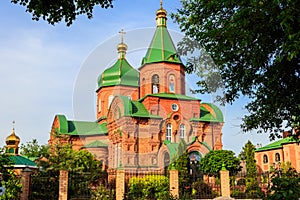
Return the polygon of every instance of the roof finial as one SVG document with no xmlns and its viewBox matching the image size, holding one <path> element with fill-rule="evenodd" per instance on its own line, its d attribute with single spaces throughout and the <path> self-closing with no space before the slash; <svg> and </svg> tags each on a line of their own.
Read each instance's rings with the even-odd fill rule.
<svg viewBox="0 0 300 200">
<path fill-rule="evenodd" d="M 160 0 L 160 10 L 159 8 L 156 12 L 156 22 L 157 26 L 166 26 L 167 14 L 166 10 L 163 7 L 163 0 Z"/>
<path fill-rule="evenodd" d="M 160 9 L 164 8 L 162 7 L 163 3 L 163 0 L 160 0 Z"/>
<path fill-rule="evenodd" d="M 117 48 L 119 56 L 119 59 L 121 59 L 125 58 L 126 52 L 128 47 L 127 46 L 124 42 L 124 36 L 126 33 L 122 28 L 120 32 L 119 30 L 119 34 L 121 34 L 121 42 L 118 46 Z"/>
<path fill-rule="evenodd" d="M 124 41 L 124 36 L 126 33 L 122 28 L 121 31 L 118 32 L 121 34 L 121 43 L 125 42 Z"/>
</svg>

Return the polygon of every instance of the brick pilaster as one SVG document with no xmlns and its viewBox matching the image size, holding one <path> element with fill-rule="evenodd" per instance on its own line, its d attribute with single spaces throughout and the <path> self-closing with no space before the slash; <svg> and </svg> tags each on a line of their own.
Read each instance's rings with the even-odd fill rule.
<svg viewBox="0 0 300 200">
<path fill-rule="evenodd" d="M 170 182 L 170 193 L 171 193 L 173 197 L 179 197 L 179 185 L 178 174 L 178 170 L 171 169 L 169 172 L 170 174 L 169 180 Z"/>
<path fill-rule="evenodd" d="M 68 170 L 60 170 L 59 183 L 59 200 L 68 200 Z"/>
<path fill-rule="evenodd" d="M 26 168 L 21 171 L 21 180 L 22 188 L 22 192 L 20 196 L 20 200 L 28 200 L 30 196 L 30 191 L 31 179 L 31 175 L 32 171 L 28 168 Z"/>
<path fill-rule="evenodd" d="M 116 200 L 123 200 L 123 199 L 125 192 L 125 173 L 124 169 L 120 168 L 122 169 L 117 169 L 116 176 Z"/>
<path fill-rule="evenodd" d="M 230 186 L 229 171 L 225 169 L 222 169 L 220 172 L 221 189 L 221 196 L 224 197 L 230 197 Z"/>
</svg>

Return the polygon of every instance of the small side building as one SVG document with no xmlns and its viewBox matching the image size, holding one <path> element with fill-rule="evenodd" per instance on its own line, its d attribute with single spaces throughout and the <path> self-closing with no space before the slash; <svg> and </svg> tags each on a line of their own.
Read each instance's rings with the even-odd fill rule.
<svg viewBox="0 0 300 200">
<path fill-rule="evenodd" d="M 283 138 L 279 140 L 262 147 L 257 149 L 255 153 L 255 159 L 257 163 L 258 171 L 259 172 L 265 172 L 269 171 L 271 167 L 275 168 L 279 168 L 281 164 L 281 163 L 290 162 L 293 168 L 295 168 L 299 173 L 300 171 L 300 147 L 296 140 L 293 136 L 289 136 L 289 132 L 284 132 L 283 134 Z"/>
</svg>

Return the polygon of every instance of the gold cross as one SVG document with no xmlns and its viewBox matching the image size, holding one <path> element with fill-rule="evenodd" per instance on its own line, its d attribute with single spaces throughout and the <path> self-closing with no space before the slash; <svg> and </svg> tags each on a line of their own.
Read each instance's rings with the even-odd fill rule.
<svg viewBox="0 0 300 200">
<path fill-rule="evenodd" d="M 121 34 L 121 42 L 122 44 L 124 40 L 124 36 L 126 33 L 122 28 L 121 31 L 118 32 Z"/>
<path fill-rule="evenodd" d="M 160 7 L 162 10 L 163 1 L 164 0 L 160 0 Z"/>
</svg>

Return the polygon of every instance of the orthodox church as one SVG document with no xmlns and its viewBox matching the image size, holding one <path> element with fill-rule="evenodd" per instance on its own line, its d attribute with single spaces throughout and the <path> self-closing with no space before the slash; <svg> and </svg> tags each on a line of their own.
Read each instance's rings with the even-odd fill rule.
<svg viewBox="0 0 300 200">
<path fill-rule="evenodd" d="M 167 12 L 161 5 L 156 14 L 156 30 L 146 53 L 138 69 L 133 68 L 126 58 L 127 45 L 123 41 L 117 46 L 118 60 L 98 76 L 97 103 L 96 107 L 97 112 L 95 121 L 81 121 L 69 120 L 63 115 L 56 115 L 53 122 L 49 141 L 49 145 L 55 145 L 57 141 L 71 144 L 74 149 L 86 149 L 95 155 L 97 159 L 102 161 L 106 168 L 113 169 L 122 166 L 126 171 L 135 170 L 141 171 L 156 170 L 162 170 L 175 159 L 180 141 L 184 140 L 187 145 L 187 149 L 190 154 L 190 158 L 198 160 L 210 151 L 222 149 L 222 137 L 223 115 L 220 109 L 214 104 L 201 102 L 198 98 L 191 97 L 186 95 L 185 75 L 184 66 L 177 52 L 167 28 Z"/>
<path fill-rule="evenodd" d="M 8 136 L 7 137 L 5 143 L 6 141 L 6 146 L 4 147 L 5 151 L 5 155 L 6 153 L 8 155 L 11 162 L 11 165 L 8 166 L 8 168 L 12 168 L 16 174 L 21 174 L 21 171 L 25 169 L 36 170 L 37 170 L 37 166 L 35 162 L 19 154 L 19 149 L 20 137 L 15 134 L 15 130 L 13 127 L 12 133 Z"/>
</svg>

